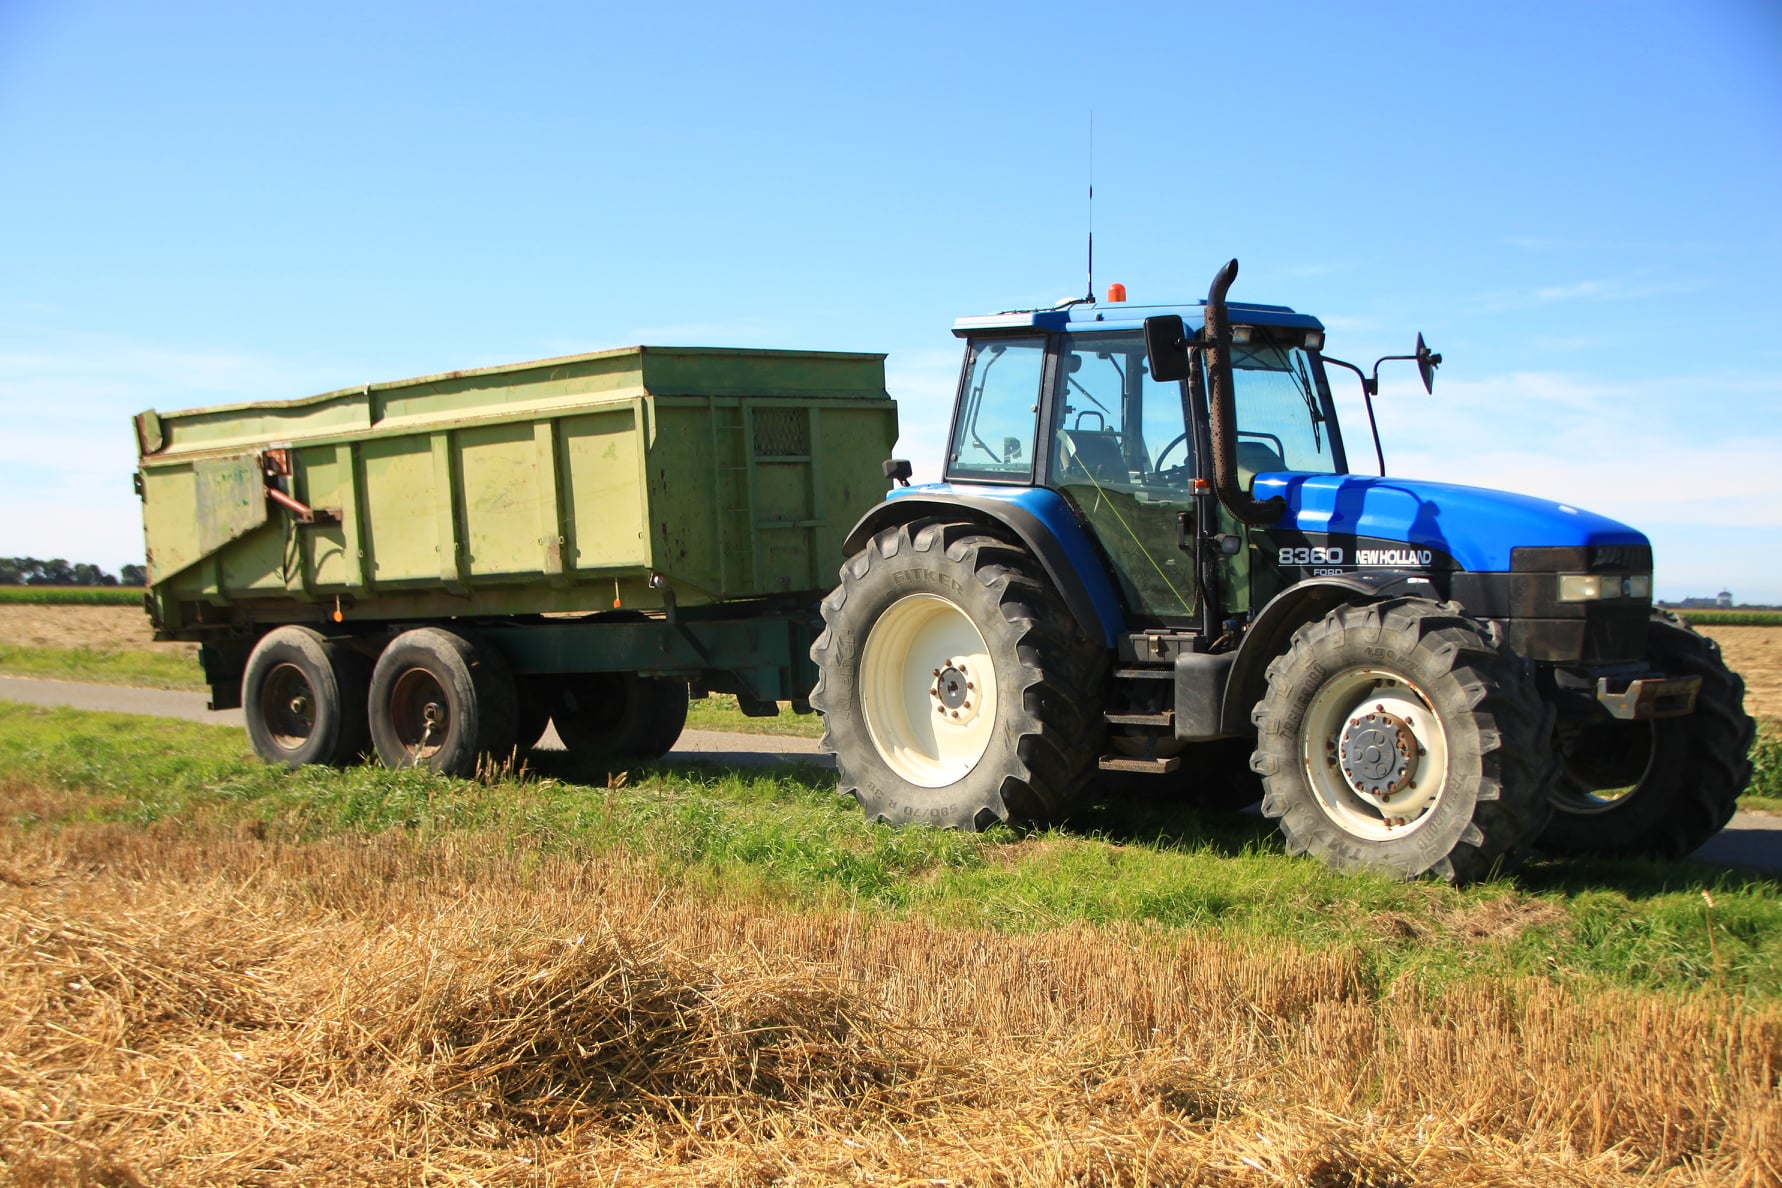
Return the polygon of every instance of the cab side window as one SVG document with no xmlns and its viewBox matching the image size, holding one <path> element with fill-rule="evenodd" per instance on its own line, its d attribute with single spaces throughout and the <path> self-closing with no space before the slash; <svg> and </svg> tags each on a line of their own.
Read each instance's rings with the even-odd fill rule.
<svg viewBox="0 0 1782 1188">
<path fill-rule="evenodd" d="M 1028 482 L 1032 479 L 1040 389 L 1045 357 L 1045 338 L 1041 337 L 973 341 L 969 349 L 965 378 L 949 451 L 947 477 L 954 478 Z"/>
</svg>

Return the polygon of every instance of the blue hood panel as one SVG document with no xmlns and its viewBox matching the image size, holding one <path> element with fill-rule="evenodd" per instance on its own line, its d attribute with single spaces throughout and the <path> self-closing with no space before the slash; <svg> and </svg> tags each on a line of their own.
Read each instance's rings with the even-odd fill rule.
<svg viewBox="0 0 1782 1188">
<path fill-rule="evenodd" d="M 1564 504 L 1501 491 L 1425 481 L 1348 475 L 1309 475 L 1270 473 L 1256 476 L 1254 495 L 1260 501 L 1279 495 L 1287 501 L 1288 511 L 1271 529 L 1364 536 L 1442 550 L 1469 571 L 1509 571 L 1512 548 L 1528 546 L 1577 546 L 1597 544 L 1647 545 L 1647 537 L 1625 524 Z"/>
</svg>

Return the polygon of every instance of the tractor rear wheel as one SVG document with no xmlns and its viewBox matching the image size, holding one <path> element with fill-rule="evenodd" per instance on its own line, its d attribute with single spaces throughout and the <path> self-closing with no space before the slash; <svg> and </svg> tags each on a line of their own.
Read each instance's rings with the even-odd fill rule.
<svg viewBox="0 0 1782 1188">
<path fill-rule="evenodd" d="M 1252 715 L 1260 733 L 1252 768 L 1264 777 L 1263 813 L 1278 820 L 1290 853 L 1313 855 L 1340 869 L 1367 868 L 1405 879 L 1429 874 L 1461 884 L 1514 866 L 1546 822 L 1550 809 L 1552 709 L 1537 694 L 1531 664 L 1494 644 L 1483 628 L 1450 606 L 1412 597 L 1341 608 L 1297 630 L 1288 651 L 1269 664 L 1267 693 Z"/>
<path fill-rule="evenodd" d="M 924 520 L 883 530 L 842 566 L 840 584 L 821 604 L 826 627 L 810 650 L 820 676 L 809 700 L 824 718 L 823 747 L 836 756 L 840 790 L 855 797 L 869 820 L 979 830 L 1001 821 L 1039 822 L 1061 816 L 1082 795 L 1095 771 L 1103 732 L 1101 705 L 1106 662 L 1104 650 L 1086 638 L 1030 553 L 973 523 Z"/>
<path fill-rule="evenodd" d="M 1655 612 L 1649 624 L 1647 660 L 1657 671 L 1676 676 L 1700 675 L 1702 682 L 1694 712 L 1686 716 L 1648 721 L 1597 720 L 1577 726 L 1563 725 L 1557 740 L 1563 763 L 1554 793 L 1554 816 L 1539 841 L 1541 849 L 1564 854 L 1602 854 L 1675 859 L 1693 852 L 1728 823 L 1751 773 L 1749 754 L 1756 724 L 1743 710 L 1743 680 L 1725 666 L 1718 645 L 1667 612 Z"/>
</svg>

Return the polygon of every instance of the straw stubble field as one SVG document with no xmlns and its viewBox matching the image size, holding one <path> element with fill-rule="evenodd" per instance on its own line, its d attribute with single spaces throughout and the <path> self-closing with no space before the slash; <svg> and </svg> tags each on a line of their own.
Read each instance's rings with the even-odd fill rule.
<svg viewBox="0 0 1782 1188">
<path fill-rule="evenodd" d="M 201 812 L 123 823 L 107 789 L 13 779 L 0 792 L 0 1136 L 0 1172 L 18 1184 L 815 1184 L 819 1183 L 1419 1185 L 1782 1184 L 1782 1007 L 1722 988 L 1711 971 L 1686 991 L 1613 988 L 1566 976 L 1382 976 L 1366 950 L 1137 923 L 1079 923 L 1012 934 L 683 880 L 652 861 L 609 849 L 593 858 L 475 830 L 305 835 L 278 821 L 214 821 Z M 125 608 L 0 608 L 39 616 L 37 647 L 141 645 L 140 616 Z M 1469 900 L 1445 927 L 1489 948 L 1563 914 L 1546 899 Z M 1775 715 L 1782 631 L 1711 627 L 1752 682 L 1754 711 Z M 1379 926 L 1417 930 L 1417 917 L 1384 913 Z M 10 642 L 26 620 L 6 617 L 0 635 Z"/>
<path fill-rule="evenodd" d="M 6 937 L 0 1051 L 0 1156 L 14 1184 L 295 1184 L 369 1182 L 464 1184 L 813 1184 L 817 1183 L 1454 1185 L 1773 1184 L 1782 1180 L 1782 1016 L 1728 995 L 1579 994 L 1538 979 L 1374 985 L 1353 952 L 1260 948 L 1119 927 L 1073 927 L 1017 936 L 693 896 L 640 866 L 515 853 L 498 838 L 465 835 L 423 847 L 395 835 L 285 845 L 252 826 L 207 837 L 179 827 L 73 824 L 52 833 L 7 831 L 0 842 L 0 933 Z"/>
</svg>

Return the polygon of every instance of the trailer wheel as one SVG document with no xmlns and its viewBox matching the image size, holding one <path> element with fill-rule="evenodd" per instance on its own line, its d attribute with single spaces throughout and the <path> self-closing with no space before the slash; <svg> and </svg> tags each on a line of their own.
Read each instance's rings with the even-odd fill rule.
<svg viewBox="0 0 1782 1188">
<path fill-rule="evenodd" d="M 810 650 L 820 675 L 809 701 L 824 717 L 823 747 L 836 756 L 841 793 L 854 795 L 869 820 L 980 830 L 1003 820 L 1041 821 L 1061 815 L 1080 797 L 1094 773 L 1102 739 L 1101 692 L 1106 662 L 1103 650 L 1087 639 L 1027 551 L 970 523 L 924 520 L 884 530 L 842 567 L 840 584 L 822 603 L 825 628 Z"/>
<path fill-rule="evenodd" d="M 426 765 L 443 773 L 464 776 L 475 774 L 480 757 L 507 758 L 515 743 L 517 703 L 514 681 L 505 659 L 491 646 L 442 629 L 428 627 L 405 631 L 384 649 L 373 672 L 370 694 L 371 733 L 382 762 L 392 768 Z"/>
<path fill-rule="evenodd" d="M 346 766 L 370 749 L 366 704 L 371 666 L 365 657 L 307 627 L 288 625 L 273 630 L 259 640 L 245 664 L 242 701 L 247 731 L 255 753 L 268 762 L 294 768 L 307 764 Z"/>
<path fill-rule="evenodd" d="M 1655 611 L 1648 628 L 1647 662 L 1664 674 L 1703 677 L 1694 712 L 1683 717 L 1645 721 L 1595 720 L 1576 727 L 1563 725 L 1557 740 L 1563 762 L 1554 795 L 1554 817 L 1540 839 L 1540 848 L 1556 853 L 1679 858 L 1696 850 L 1730 820 L 1751 773 L 1749 754 L 1756 724 L 1743 710 L 1743 680 L 1725 666 L 1717 643 L 1698 634 L 1674 615 Z"/>
<path fill-rule="evenodd" d="M 601 757 L 656 759 L 670 751 L 684 728 L 689 702 L 688 683 L 677 679 L 616 672 L 567 675 L 560 683 L 552 715 L 560 738 L 572 753 Z"/>
<path fill-rule="evenodd" d="M 1405 879 L 1430 874 L 1463 884 L 1514 866 L 1546 822 L 1550 809 L 1552 709 L 1537 695 L 1531 664 L 1494 644 L 1481 627 L 1449 605 L 1402 597 L 1377 604 L 1340 607 L 1295 632 L 1288 650 L 1269 665 L 1267 692 L 1252 715 L 1260 733 L 1252 768 L 1264 777 L 1263 813 L 1278 820 L 1290 853 L 1313 855 L 1340 869 L 1369 868 Z"/>
</svg>

